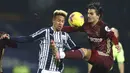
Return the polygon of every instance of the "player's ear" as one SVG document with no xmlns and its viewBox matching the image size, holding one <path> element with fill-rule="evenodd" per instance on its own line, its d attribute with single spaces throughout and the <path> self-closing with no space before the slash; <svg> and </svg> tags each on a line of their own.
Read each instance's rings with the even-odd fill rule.
<svg viewBox="0 0 130 73">
<path fill-rule="evenodd" d="M 98 18 L 100 19 L 100 14 L 98 14 Z"/>
</svg>

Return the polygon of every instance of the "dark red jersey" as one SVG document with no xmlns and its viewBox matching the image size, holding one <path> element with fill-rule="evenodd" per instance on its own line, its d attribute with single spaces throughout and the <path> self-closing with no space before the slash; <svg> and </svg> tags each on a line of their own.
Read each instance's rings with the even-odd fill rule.
<svg viewBox="0 0 130 73">
<path fill-rule="evenodd" d="M 15 48 L 17 47 L 17 45 L 15 41 L 5 38 L 6 39 L 0 39 L 0 73 L 3 73 L 2 68 L 2 59 L 4 52 L 4 48 L 8 47 Z M 5 34 L 7 33 L 4 32 L 0 32 L 0 37 Z"/>
<path fill-rule="evenodd" d="M 112 56 L 112 48 L 111 50 L 112 46 L 111 41 L 115 44 L 118 44 L 118 40 L 115 36 L 113 32 L 111 31 L 107 25 L 107 24 L 102 21 L 100 21 L 95 25 L 93 25 L 87 22 L 85 23 L 84 24 L 82 27 L 78 28 L 74 28 L 70 26 L 67 26 L 63 27 L 63 31 L 70 32 L 75 32 L 77 31 L 86 32 L 88 35 L 87 39 L 88 38 L 92 49 L 95 49 L 103 52 L 108 54 Z"/>
</svg>

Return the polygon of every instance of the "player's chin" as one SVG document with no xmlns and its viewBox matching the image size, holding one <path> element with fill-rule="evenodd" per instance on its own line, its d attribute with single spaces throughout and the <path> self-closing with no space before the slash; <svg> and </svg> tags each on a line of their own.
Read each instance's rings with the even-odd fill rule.
<svg viewBox="0 0 130 73">
<path fill-rule="evenodd" d="M 88 19 L 88 23 L 89 21 L 90 23 L 94 21 L 92 19 Z"/>
<path fill-rule="evenodd" d="M 89 23 L 94 22 L 92 20 L 88 20 Z"/>
<path fill-rule="evenodd" d="M 57 31 L 61 31 L 63 29 L 61 28 L 57 28 Z"/>
</svg>

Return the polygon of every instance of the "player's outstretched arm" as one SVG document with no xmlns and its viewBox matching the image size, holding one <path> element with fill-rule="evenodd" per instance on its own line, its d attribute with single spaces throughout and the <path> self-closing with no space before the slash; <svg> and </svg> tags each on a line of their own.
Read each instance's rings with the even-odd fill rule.
<svg viewBox="0 0 130 73">
<path fill-rule="evenodd" d="M 119 53 L 120 51 L 120 47 L 118 43 L 119 43 L 118 38 L 117 36 L 116 38 L 115 32 L 112 32 L 114 31 L 107 26 L 105 26 L 106 36 L 111 39 L 113 43 L 116 47 Z"/>
<path fill-rule="evenodd" d="M 62 29 L 62 31 L 70 33 L 68 32 L 74 32 L 78 31 L 78 29 L 70 26 L 64 26 Z"/>
<path fill-rule="evenodd" d="M 43 39 L 45 36 L 45 34 L 47 29 L 43 28 L 34 33 L 28 36 L 11 36 L 10 38 L 15 41 L 19 43 L 23 43 L 36 41 L 42 37 Z"/>
<path fill-rule="evenodd" d="M 62 31 L 70 33 L 71 32 L 76 32 L 80 31 L 83 32 L 85 30 L 81 27 L 74 27 L 68 26 L 64 26 L 62 29 Z"/>
<path fill-rule="evenodd" d="M 121 46 L 119 45 L 118 36 L 119 38 L 119 33 L 117 29 L 113 27 L 111 28 L 111 32 L 113 32 L 112 35 L 112 40 L 115 45 L 115 46 L 117 49 L 119 53 L 121 50 Z"/>
<path fill-rule="evenodd" d="M 10 39 L 16 41 L 14 42 L 21 43 L 32 42 L 33 40 L 34 39 L 30 36 L 11 36 Z"/>
</svg>

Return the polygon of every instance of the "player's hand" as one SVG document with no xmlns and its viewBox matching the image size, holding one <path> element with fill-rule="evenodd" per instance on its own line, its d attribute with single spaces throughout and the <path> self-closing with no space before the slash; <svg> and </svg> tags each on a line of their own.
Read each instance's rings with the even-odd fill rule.
<svg viewBox="0 0 130 73">
<path fill-rule="evenodd" d="M 119 45 L 115 45 L 116 49 L 117 47 L 118 53 L 122 50 L 121 49 Z"/>
<path fill-rule="evenodd" d="M 10 39 L 9 34 L 5 33 L 6 32 L 1 32 L 0 35 L 0 39 Z"/>
<path fill-rule="evenodd" d="M 56 45 L 53 39 L 52 41 L 51 39 L 50 46 L 51 47 L 54 49 L 56 46 Z"/>
<path fill-rule="evenodd" d="M 54 40 L 51 40 L 51 42 L 50 46 L 52 49 L 53 54 L 56 59 L 56 60 L 60 61 L 60 55 L 58 49 L 56 47 Z"/>
</svg>

